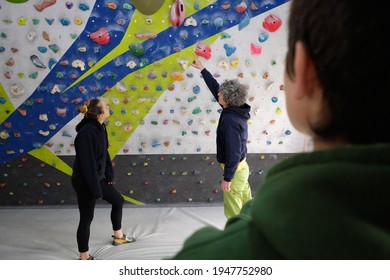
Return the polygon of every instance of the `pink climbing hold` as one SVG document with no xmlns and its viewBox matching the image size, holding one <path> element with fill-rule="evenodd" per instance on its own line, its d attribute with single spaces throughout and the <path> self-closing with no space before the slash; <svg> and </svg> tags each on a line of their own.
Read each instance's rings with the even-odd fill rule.
<svg viewBox="0 0 390 280">
<path fill-rule="evenodd" d="M 110 36 L 108 31 L 107 28 L 103 27 L 98 30 L 99 31 L 94 32 L 89 35 L 90 39 L 91 39 L 95 42 L 101 45 L 104 45 L 109 43 L 110 41 Z"/>
<path fill-rule="evenodd" d="M 210 47 L 204 43 L 203 42 L 199 42 L 195 50 L 195 54 L 202 57 L 206 59 L 209 59 L 211 56 L 211 51 L 212 51 Z"/>
<path fill-rule="evenodd" d="M 280 25 L 281 27 L 282 22 L 280 18 L 276 16 L 271 14 L 266 17 L 263 22 L 262 25 L 264 29 L 270 32 L 274 32 L 279 29 Z"/>
<path fill-rule="evenodd" d="M 37 3 L 33 5 L 36 10 L 40 12 L 44 10 L 46 8 L 55 4 L 56 2 L 56 0 L 42 0 Z"/>
<path fill-rule="evenodd" d="M 145 33 L 139 34 L 135 33 L 135 36 L 140 39 L 152 39 L 157 38 L 157 34 L 155 33 Z"/>
<path fill-rule="evenodd" d="M 172 4 L 170 14 L 170 19 L 173 26 L 177 26 L 179 27 L 183 24 L 185 17 L 185 9 L 184 0 L 174 0 L 176 1 Z"/>
<path fill-rule="evenodd" d="M 262 46 L 256 46 L 255 44 L 251 43 L 251 54 L 253 55 L 257 55 L 261 54 L 262 48 Z"/>
</svg>

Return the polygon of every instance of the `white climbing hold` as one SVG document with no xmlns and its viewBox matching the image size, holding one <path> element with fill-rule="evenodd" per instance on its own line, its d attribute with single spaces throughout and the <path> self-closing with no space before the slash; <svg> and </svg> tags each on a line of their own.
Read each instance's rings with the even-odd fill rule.
<svg viewBox="0 0 390 280">
<path fill-rule="evenodd" d="M 19 97 L 25 94 L 23 86 L 17 83 L 14 84 L 10 86 L 10 91 L 12 95 L 12 96 L 17 97 Z"/>
<path fill-rule="evenodd" d="M 133 61 L 132 60 L 130 61 L 125 65 L 131 69 L 135 68 L 137 64 Z"/>
<path fill-rule="evenodd" d="M 125 84 L 126 83 L 121 82 L 117 82 L 119 83 L 116 83 L 116 89 L 120 92 L 126 92 L 128 90 Z"/>
<path fill-rule="evenodd" d="M 48 131 L 39 130 L 39 134 L 41 134 L 43 136 L 48 136 L 50 132 Z"/>
<path fill-rule="evenodd" d="M 47 122 L 45 121 L 48 121 L 48 117 L 47 114 L 40 114 L 39 116 L 39 120 Z"/>
<path fill-rule="evenodd" d="M 177 61 L 181 66 L 183 69 L 183 70 L 187 70 L 188 68 L 188 60 L 178 58 Z"/>
<path fill-rule="evenodd" d="M 191 16 L 187 18 L 184 23 L 184 26 L 197 26 L 197 22 L 195 18 Z"/>
<path fill-rule="evenodd" d="M 84 71 L 85 69 L 85 64 L 82 60 L 78 59 L 74 60 L 72 63 L 72 67 L 76 68 L 80 68 L 81 71 Z"/>
<path fill-rule="evenodd" d="M 60 85 L 55 84 L 52 89 L 51 92 L 52 94 L 59 93 L 61 92 L 59 86 Z"/>
<path fill-rule="evenodd" d="M 218 62 L 218 67 L 224 68 L 225 70 L 229 70 L 230 66 L 229 68 L 229 63 L 227 61 L 223 60 Z"/>
<path fill-rule="evenodd" d="M 37 39 L 38 35 L 35 31 L 30 31 L 32 32 L 29 32 L 27 36 L 27 40 L 31 42 L 35 40 L 36 37 Z"/>
</svg>

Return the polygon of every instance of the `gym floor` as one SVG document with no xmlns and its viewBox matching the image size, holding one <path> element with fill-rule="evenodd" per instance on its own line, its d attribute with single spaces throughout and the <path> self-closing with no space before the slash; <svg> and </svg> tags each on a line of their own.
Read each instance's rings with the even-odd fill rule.
<svg viewBox="0 0 390 280">
<path fill-rule="evenodd" d="M 171 257 L 181 248 L 185 239 L 198 229 L 207 226 L 213 226 L 223 230 L 226 221 L 222 204 L 211 206 L 176 207 L 124 206 L 122 227 L 125 234 L 136 237 L 136 242 L 117 246 L 112 245 L 112 231 L 110 219 L 110 208 L 106 206 L 97 206 L 91 227 L 90 246 L 90 254 L 101 260 L 159 260 Z M 77 248 L 76 234 L 79 218 L 78 207 L 37 207 L 15 208 L 0 208 L 0 260 L 77 260 L 79 256 Z"/>
</svg>

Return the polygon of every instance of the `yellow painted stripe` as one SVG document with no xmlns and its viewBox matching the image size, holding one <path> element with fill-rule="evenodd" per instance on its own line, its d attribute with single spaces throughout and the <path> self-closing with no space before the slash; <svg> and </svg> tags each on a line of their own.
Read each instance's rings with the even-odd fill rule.
<svg viewBox="0 0 390 280">
<path fill-rule="evenodd" d="M 15 109 L 13 105 L 5 91 L 1 83 L 0 86 L 0 97 L 4 98 L 5 99 L 5 103 L 0 105 L 0 123 L 4 123 L 2 122 L 7 119 L 12 112 L 14 112 Z M 9 111 L 9 113 L 6 112 Z"/>
<path fill-rule="evenodd" d="M 71 176 L 72 172 L 72 168 L 66 163 L 59 158 L 44 146 L 43 147 L 30 151 L 28 154 L 48 164 L 61 171 L 70 176 Z"/>
<path fill-rule="evenodd" d="M 131 198 L 127 196 L 122 194 L 122 197 L 127 201 L 137 205 L 145 205 L 145 204 L 141 202 Z"/>
</svg>

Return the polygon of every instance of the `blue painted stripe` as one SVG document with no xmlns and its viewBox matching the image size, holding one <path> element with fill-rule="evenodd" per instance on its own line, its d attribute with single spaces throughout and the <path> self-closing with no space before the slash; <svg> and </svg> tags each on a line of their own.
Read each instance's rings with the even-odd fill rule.
<svg viewBox="0 0 390 280">
<path fill-rule="evenodd" d="M 51 94 L 51 90 L 55 84 L 63 85 L 62 91 L 74 82 L 69 76 L 59 81 L 56 77 L 58 71 L 64 71 L 63 67 L 58 63 L 40 85 L 29 98 L 33 100 L 44 99 L 43 103 L 35 103 L 29 107 L 24 103 L 19 108 L 28 110 L 25 118 L 17 111 L 10 115 L 5 122 L 12 123 L 12 128 L 7 128 L 2 123 L 0 131 L 7 130 L 11 137 L 5 140 L 0 139 L 0 155 L 3 163 L 45 144 L 50 139 L 39 134 L 39 130 L 48 130 L 48 124 L 56 124 L 56 129 L 50 131 L 50 135 L 54 135 L 77 115 L 76 108 L 80 105 L 70 102 L 76 98 L 80 98 L 84 101 L 105 94 L 105 87 L 112 87 L 130 73 L 139 70 L 139 66 L 132 69 L 126 66 L 126 61 L 133 60 L 139 65 L 140 60 L 146 58 L 150 64 L 173 54 L 179 49 L 184 49 L 223 31 L 239 24 L 245 14 L 238 14 L 234 8 L 222 10 L 221 5 L 227 2 L 224 0 L 219 0 L 192 15 L 198 23 L 198 27 L 188 26 L 173 26 L 159 33 L 156 39 L 145 40 L 142 44 L 145 49 L 145 54 L 139 58 L 133 56 L 130 51 L 120 55 L 102 67 L 97 72 L 106 74 L 101 80 L 97 80 L 94 74 L 87 77 L 63 93 Z M 82 43 L 91 48 L 99 46 L 89 38 L 88 34 L 108 24 L 104 21 L 105 15 L 98 15 L 103 10 L 95 4 L 90 20 L 85 31 L 61 59 L 70 61 L 80 58 L 80 53 L 76 50 Z M 276 1 L 271 4 L 266 5 L 254 11 L 248 9 L 246 12 L 250 18 L 257 16 L 289 1 L 287 0 Z M 112 44 L 101 46 L 102 54 L 96 54 L 96 58 L 100 58 L 107 54 L 123 36 L 124 30 L 110 31 L 111 35 L 118 31 L 117 37 L 111 36 L 113 40 Z M 199 32 L 194 36 L 190 36 L 185 40 L 181 39 L 180 32 L 184 30 Z M 218 29 L 213 25 L 214 19 L 221 16 L 224 20 L 224 26 Z M 57 116 L 57 108 L 66 108 L 68 113 L 64 116 Z M 38 121 L 40 114 L 47 114 L 49 122 Z M 84 86 L 88 89 L 86 93 L 81 93 L 78 86 Z M 69 65 L 78 78 L 82 73 Z M 15 132 L 19 132 L 22 136 L 18 139 L 12 136 Z M 122 65 L 114 65 L 117 59 L 124 61 Z M 201 25 L 203 19 L 209 20 L 209 24 Z M 116 74 L 116 79 L 109 78 L 109 73 Z M 15 155 L 6 153 L 11 150 L 15 151 Z M 98 87 L 97 91 L 92 91 L 91 87 Z M 102 5 L 104 0 L 95 2 Z M 68 96 L 67 102 L 63 101 Z M 132 13 L 127 16 L 131 17 Z"/>
</svg>

